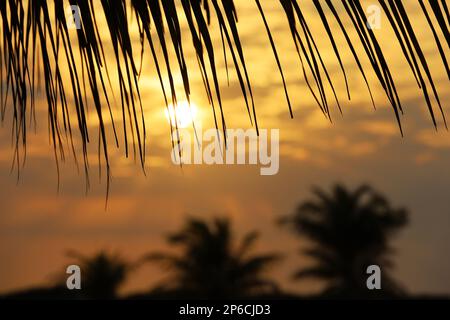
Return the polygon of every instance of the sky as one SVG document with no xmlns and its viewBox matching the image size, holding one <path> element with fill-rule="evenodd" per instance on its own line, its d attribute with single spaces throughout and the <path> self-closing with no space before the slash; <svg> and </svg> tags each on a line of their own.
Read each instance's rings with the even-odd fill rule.
<svg viewBox="0 0 450 320">
<path fill-rule="evenodd" d="M 293 105 L 294 119 L 290 118 L 279 73 L 261 18 L 253 1 L 237 0 L 238 24 L 254 94 L 260 129 L 280 129 L 280 165 L 278 175 L 261 176 L 258 166 L 245 165 L 223 166 L 194 165 L 179 167 L 171 162 L 170 128 L 164 109 L 164 101 L 148 47 L 143 62 L 143 71 L 139 81 L 147 129 L 146 175 L 132 157 L 125 159 L 123 144 L 119 149 L 111 148 L 112 178 L 109 199 L 105 211 L 105 179 L 99 179 L 95 138 L 90 146 L 91 188 L 86 194 L 85 179 L 70 157 L 61 166 L 59 192 L 57 186 L 57 173 L 51 145 L 49 141 L 45 96 L 38 98 L 36 132 L 29 132 L 26 162 L 19 179 L 11 166 L 13 154 L 9 113 L 0 131 L 0 293 L 48 283 L 72 262 L 65 254 L 69 248 L 91 255 L 105 248 L 132 261 L 149 252 L 167 248 L 164 237 L 181 226 L 188 216 L 210 218 L 218 215 L 230 217 L 237 236 L 256 229 L 262 234 L 256 250 L 279 252 L 287 256 L 270 274 L 286 289 L 297 292 L 311 292 L 321 287 L 311 281 L 301 283 L 292 281 L 291 274 L 311 261 L 297 253 L 304 242 L 276 224 L 278 218 L 293 212 L 298 204 L 310 198 L 313 185 L 329 190 L 334 183 L 342 183 L 352 189 L 366 182 L 387 196 L 395 207 L 406 207 L 410 213 L 410 224 L 392 241 L 396 250 L 394 276 L 411 293 L 450 294 L 450 234 L 450 201 L 448 195 L 450 180 L 450 135 L 438 118 L 438 132 L 433 126 L 423 97 L 384 17 L 381 29 L 376 31 L 396 81 L 405 110 L 402 119 L 404 137 L 400 134 L 394 114 L 373 73 L 368 71 L 377 106 L 375 111 L 365 85 L 343 37 L 336 37 L 350 82 L 351 100 L 347 102 L 343 77 L 328 40 L 318 19 L 309 19 L 342 103 L 343 114 L 331 103 L 332 123 L 326 119 L 314 101 L 306 85 L 284 13 L 277 1 L 264 1 L 263 5 L 280 55 Z M 449 113 L 450 94 L 446 75 L 431 33 L 420 13 L 418 4 L 408 1 L 408 11 L 429 62 L 445 111 Z M 217 64 L 228 128 L 251 128 L 236 75 L 230 67 L 230 83 L 228 87 L 224 60 L 219 54 Z M 192 90 L 191 99 L 199 110 L 194 122 L 205 130 L 215 126 L 187 32 L 184 28 L 186 59 L 189 67 Z M 144 266 L 131 277 L 123 289 L 123 293 L 149 289 L 164 278 L 162 270 L 155 266 Z M 304 1 L 303 7 L 308 18 L 315 14 L 312 2 Z M 213 21 L 214 42 L 220 53 L 220 34 Z M 93 111 L 89 117 L 92 133 L 96 131 L 97 123 Z M 139 34 L 132 32 L 133 44 L 139 49 Z M 112 62 L 111 49 L 106 44 L 107 60 Z M 182 88 L 181 76 L 177 75 L 177 88 Z M 139 50 L 135 48 L 135 57 L 139 60 Z M 362 58 L 366 70 L 369 62 Z"/>
</svg>

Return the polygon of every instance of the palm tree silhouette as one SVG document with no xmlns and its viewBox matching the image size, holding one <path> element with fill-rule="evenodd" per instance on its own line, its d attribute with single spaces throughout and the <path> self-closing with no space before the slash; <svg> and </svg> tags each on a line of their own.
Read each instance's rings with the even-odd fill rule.
<svg viewBox="0 0 450 320">
<path fill-rule="evenodd" d="M 146 256 L 143 260 L 160 263 L 171 272 L 171 278 L 159 289 L 174 292 L 187 297 L 208 298 L 232 298 L 254 296 L 260 294 L 270 294 L 276 291 L 276 284 L 263 276 L 264 271 L 279 258 L 276 254 L 251 255 L 251 249 L 259 235 L 254 232 L 249 233 L 237 244 L 233 243 L 232 231 L 228 220 L 216 218 L 210 223 L 196 219 L 190 219 L 180 231 L 168 237 L 168 243 L 181 249 L 181 253 L 177 255 L 166 253 L 152 253 Z"/>
<path fill-rule="evenodd" d="M 119 0 L 106 0 L 99 2 L 91 0 L 54 0 L 53 6 L 42 0 L 12 0 L 0 2 L 0 21 L 2 28 L 0 39 L 0 113 L 3 120 L 8 113 L 12 115 L 15 143 L 15 164 L 18 170 L 26 146 L 28 127 L 32 122 L 39 85 L 39 75 L 43 74 L 50 130 L 56 161 L 64 159 L 64 145 L 69 144 L 74 154 L 81 153 L 87 175 L 89 166 L 87 157 L 91 131 L 98 131 L 99 148 L 103 154 L 109 183 L 110 171 L 108 150 L 112 147 L 120 147 L 112 108 L 113 98 L 110 92 L 120 92 L 121 122 L 125 155 L 129 154 L 129 144 L 133 145 L 134 155 L 145 165 L 146 130 L 139 85 L 142 61 L 137 60 L 136 50 L 144 57 L 144 48 L 150 48 L 150 57 L 156 69 L 155 76 L 159 80 L 166 107 L 171 103 L 176 106 L 180 99 L 190 100 L 191 92 L 190 76 L 192 69 L 185 56 L 186 46 L 192 46 L 204 84 L 204 89 L 212 108 L 216 127 L 226 128 L 218 70 L 218 56 L 223 56 L 234 68 L 251 123 L 258 129 L 257 115 L 249 72 L 238 25 L 238 10 L 234 0 Z M 317 105 L 330 118 L 330 101 L 334 100 L 340 109 L 339 96 L 333 81 L 341 75 L 329 73 L 328 58 L 338 61 L 346 87 L 345 97 L 351 99 L 346 69 L 341 57 L 347 49 L 364 79 L 373 102 L 367 71 L 373 72 L 393 108 L 399 127 L 403 108 L 385 51 L 392 48 L 391 42 L 383 46 L 384 37 L 380 37 L 367 23 L 368 17 L 363 1 L 350 1 L 312 0 L 315 11 L 312 17 L 305 13 L 304 4 L 297 0 L 274 0 L 286 15 L 287 37 L 291 37 L 302 66 L 300 70 Z M 436 109 L 445 118 L 433 75 L 429 66 L 429 58 L 416 34 L 417 28 L 411 20 L 411 9 L 400 1 L 378 0 L 379 14 L 384 14 L 384 26 L 395 34 L 398 46 L 423 95 L 433 123 L 437 126 Z M 445 50 L 450 45 L 449 10 L 445 0 L 419 1 L 419 15 L 435 45 L 435 52 L 442 61 L 440 65 L 450 80 L 450 70 Z M 255 0 L 255 8 L 260 14 L 261 29 L 266 31 L 277 63 L 291 117 L 293 113 L 282 66 L 266 15 L 267 10 L 260 0 Z M 76 6 L 80 22 L 79 29 L 69 30 L 68 23 L 73 11 L 70 6 Z M 94 107 L 99 126 L 92 129 L 91 121 L 87 121 L 88 99 Z M 140 40 L 138 44 L 133 43 L 130 25 L 130 12 L 134 15 Z M 222 40 L 221 47 L 214 46 L 210 25 L 217 24 Z M 325 34 L 334 50 L 327 55 L 316 40 Z M 106 59 L 104 47 L 107 42 L 113 47 L 112 59 Z M 179 74 L 182 80 L 181 93 L 174 80 Z M 345 38 L 346 46 L 338 46 L 336 38 Z M 114 71 L 117 81 L 112 84 L 110 75 Z M 321 21 L 321 30 L 310 27 Z M 108 34 L 102 36 L 99 30 L 109 30 Z M 78 139 L 81 145 L 79 149 L 73 145 Z M 426 32 L 421 26 L 420 33 Z"/>
<path fill-rule="evenodd" d="M 69 251 L 68 255 L 76 260 L 75 262 L 80 265 L 81 273 L 81 296 L 90 299 L 114 299 L 118 297 L 118 291 L 125 281 L 129 273 L 134 267 L 121 258 L 117 255 L 110 254 L 104 251 L 98 253 L 93 256 L 86 256 L 74 251 Z"/>
<path fill-rule="evenodd" d="M 354 191 L 350 191 L 341 185 L 336 185 L 330 194 L 320 189 L 315 189 L 314 198 L 301 204 L 291 216 L 284 218 L 283 222 L 288 224 L 296 234 L 311 241 L 311 245 L 303 252 L 315 261 L 315 265 L 299 270 L 295 275 L 296 279 L 313 278 L 324 280 L 328 283 L 324 293 L 329 294 L 360 296 L 366 296 L 368 292 L 366 285 L 367 274 L 366 270 L 369 265 L 378 265 L 382 271 L 382 289 L 385 294 L 400 294 L 401 290 L 392 279 L 388 272 L 392 264 L 389 255 L 392 251 L 389 242 L 392 235 L 407 223 L 407 212 L 403 209 L 393 209 L 385 198 L 368 186 L 361 186 Z"/>
</svg>

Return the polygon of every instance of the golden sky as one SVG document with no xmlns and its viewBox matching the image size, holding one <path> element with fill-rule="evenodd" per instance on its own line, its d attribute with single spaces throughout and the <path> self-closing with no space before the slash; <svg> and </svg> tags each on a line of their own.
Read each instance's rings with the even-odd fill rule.
<svg viewBox="0 0 450 320">
<path fill-rule="evenodd" d="M 403 120 L 405 136 L 401 138 L 393 112 L 372 72 L 368 72 L 377 103 L 377 110 L 373 110 L 368 92 L 343 38 L 337 38 L 350 83 L 352 99 L 347 102 L 343 77 L 319 19 L 308 19 L 317 38 L 343 106 L 343 116 L 332 106 L 333 124 L 326 120 L 307 89 L 284 14 L 277 1 L 263 1 L 284 69 L 293 106 L 294 119 L 290 119 L 279 74 L 261 19 L 253 1 L 236 0 L 239 17 L 239 28 L 253 88 L 260 128 L 280 128 L 280 170 L 277 175 L 261 177 L 256 166 L 185 166 L 182 170 L 170 161 L 170 128 L 164 112 L 164 102 L 148 47 L 144 59 L 140 86 L 148 133 L 147 142 L 146 177 L 133 159 L 124 159 L 124 150 L 111 148 L 112 182 L 108 208 L 105 212 L 105 183 L 98 180 L 96 145 L 91 146 L 91 189 L 86 196 L 83 176 L 70 159 L 62 165 L 60 193 L 56 191 L 57 178 L 52 148 L 48 140 L 45 96 L 39 100 L 37 113 L 38 123 L 36 133 L 29 134 L 27 163 L 17 184 L 15 173 L 10 173 L 12 150 L 8 120 L 0 131 L 0 292 L 45 283 L 69 263 L 64 253 L 68 248 L 91 254 L 101 249 L 117 250 L 126 258 L 133 259 L 165 245 L 163 236 L 179 227 L 187 215 L 206 217 L 221 215 L 231 216 L 238 235 L 255 228 L 263 234 L 258 248 L 270 251 L 274 250 L 289 255 L 273 274 L 287 289 L 305 292 L 315 287 L 315 283 L 299 284 L 290 281 L 290 276 L 298 267 L 307 263 L 305 258 L 297 256 L 300 241 L 275 225 L 277 217 L 292 212 L 299 202 L 309 197 L 312 184 L 327 188 L 337 181 L 352 187 L 368 182 L 387 195 L 395 206 L 406 206 L 411 211 L 411 223 L 394 242 L 397 249 L 395 276 L 412 292 L 450 293 L 450 259 L 447 254 L 450 250 L 450 202 L 448 196 L 450 181 L 450 135 L 441 124 L 438 133 L 434 130 L 422 95 L 386 21 L 380 30 L 376 31 L 398 86 L 405 109 Z M 418 37 L 428 58 L 445 110 L 450 114 L 448 82 L 431 33 L 416 1 L 408 1 L 408 8 Z M 228 88 L 223 58 L 219 55 L 217 59 L 228 128 L 251 128 L 235 74 L 230 68 L 230 84 Z M 204 129 L 213 128 L 212 115 L 186 30 L 185 52 L 190 70 L 193 100 L 199 109 L 196 120 Z M 147 289 L 162 277 L 158 268 L 146 267 L 131 278 L 124 291 Z M 312 2 L 304 1 L 303 6 L 308 18 L 316 14 Z M 214 24 L 211 29 L 220 54 L 220 36 Z M 134 31 L 135 55 L 139 61 L 139 35 Z M 96 121 L 92 111 L 90 122 L 95 133 Z M 181 78 L 177 76 L 177 84 L 181 90 Z"/>
</svg>

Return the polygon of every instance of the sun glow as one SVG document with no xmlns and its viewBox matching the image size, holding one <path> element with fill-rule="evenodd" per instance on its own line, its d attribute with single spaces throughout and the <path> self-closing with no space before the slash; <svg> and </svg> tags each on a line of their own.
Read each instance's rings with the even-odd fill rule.
<svg viewBox="0 0 450 320">
<path fill-rule="evenodd" d="M 165 110 L 165 114 L 168 121 L 175 127 L 176 123 L 178 126 L 178 128 L 185 128 L 189 126 L 194 122 L 195 123 L 199 112 L 198 108 L 196 104 L 192 102 L 190 104 L 186 101 L 181 101 L 176 105 L 170 104 Z"/>
</svg>

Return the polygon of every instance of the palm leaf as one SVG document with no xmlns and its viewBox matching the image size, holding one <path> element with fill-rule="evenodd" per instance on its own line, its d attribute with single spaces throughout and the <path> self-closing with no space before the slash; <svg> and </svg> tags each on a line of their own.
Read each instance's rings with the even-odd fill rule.
<svg viewBox="0 0 450 320">
<path fill-rule="evenodd" d="M 211 105 L 216 128 L 226 130 L 226 122 L 216 57 L 221 53 L 226 61 L 231 58 L 250 121 L 258 129 L 257 115 L 250 75 L 238 26 L 238 12 L 234 0 L 103 0 L 96 4 L 91 0 L 54 0 L 52 5 L 40 0 L 9 0 L 0 2 L 0 16 L 2 29 L 0 45 L 0 116 L 4 122 L 7 114 L 12 114 L 12 134 L 15 148 L 13 165 L 19 170 L 25 160 L 28 129 L 35 121 L 35 104 L 41 74 L 43 75 L 50 135 L 57 165 L 66 158 L 64 149 L 68 146 L 75 159 L 81 153 L 88 187 L 89 161 L 87 152 L 93 130 L 86 120 L 89 106 L 93 104 L 98 122 L 98 149 L 103 158 L 109 187 L 110 171 L 109 148 L 123 146 L 127 157 L 131 143 L 134 157 L 139 159 L 143 170 L 145 162 L 146 128 L 139 83 L 142 61 L 147 58 L 143 48 L 148 43 L 166 105 L 170 102 L 176 106 L 181 94 L 189 101 L 191 97 L 190 75 L 193 71 L 186 61 L 185 47 L 192 43 L 204 83 L 204 89 Z M 321 23 L 331 45 L 345 82 L 347 99 L 351 98 L 346 67 L 342 60 L 343 51 L 337 44 L 336 37 L 343 36 L 368 89 L 374 107 L 375 105 L 366 69 L 357 53 L 357 48 L 362 48 L 379 83 L 391 104 L 401 132 L 401 116 L 404 110 L 390 64 L 382 48 L 382 40 L 368 26 L 362 1 L 324 1 L 312 0 L 317 18 Z M 340 97 L 321 48 L 316 43 L 322 34 L 313 29 L 301 2 L 297 0 L 280 0 L 279 4 L 286 16 L 286 21 L 301 64 L 301 71 L 313 97 L 321 109 L 331 121 L 331 100 L 341 109 Z M 391 0 L 378 0 L 379 5 L 395 35 L 404 57 L 422 92 L 433 124 L 437 127 L 436 106 L 446 127 L 444 107 L 429 66 L 429 61 L 417 36 L 408 11 L 402 2 Z M 436 51 L 449 78 L 450 16 L 446 0 L 419 0 L 420 12 L 436 44 Z M 290 115 L 294 115 L 283 68 L 264 8 L 259 0 L 255 0 L 255 8 L 260 14 L 281 78 Z M 81 14 L 81 27 L 73 38 L 67 27 L 65 9 L 69 5 L 78 6 Z M 140 39 L 140 48 L 133 44 L 128 12 L 130 8 L 136 17 Z M 121 121 L 114 119 L 112 110 L 113 100 L 111 94 L 118 86 L 120 95 Z M 222 42 L 221 48 L 214 47 L 210 25 L 218 24 Z M 107 64 L 103 46 L 104 40 L 112 44 L 114 62 Z M 99 14 L 106 22 L 108 37 L 99 33 Z M 174 77 L 181 74 L 183 86 L 182 93 L 176 89 Z M 116 129 L 121 122 L 123 141 L 119 141 Z M 141 63 L 139 68 L 134 53 L 137 49 L 141 53 Z M 67 70 L 70 79 L 63 79 L 62 70 Z M 113 70 L 117 76 L 117 81 L 110 81 Z M 81 141 L 81 151 L 77 148 L 75 141 Z M 188 33 L 183 32 L 185 26 L 182 21 L 186 21 Z M 110 118 L 111 126 L 106 125 L 106 117 Z M 160 47 L 162 58 L 156 53 Z"/>
</svg>

